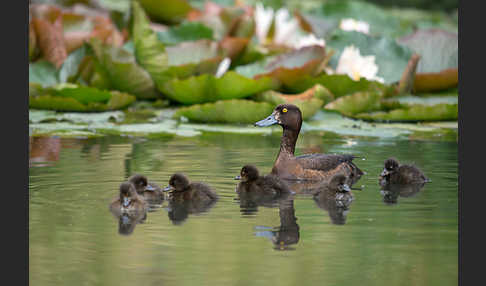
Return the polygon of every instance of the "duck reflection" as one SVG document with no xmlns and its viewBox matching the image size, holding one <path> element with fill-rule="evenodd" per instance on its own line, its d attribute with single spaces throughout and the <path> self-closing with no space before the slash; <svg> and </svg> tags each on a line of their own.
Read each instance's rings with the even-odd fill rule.
<svg viewBox="0 0 486 286">
<path fill-rule="evenodd" d="M 282 200 L 279 203 L 279 208 L 280 226 L 271 232 L 273 233 L 272 241 L 274 245 L 274 249 L 279 250 L 292 250 L 295 249 L 290 246 L 298 243 L 300 236 L 300 228 L 296 221 L 297 221 L 297 217 L 295 215 L 294 202 L 294 198 L 290 199 Z"/>
<path fill-rule="evenodd" d="M 398 203 L 398 197 L 412 197 L 419 193 L 422 189 L 426 183 L 422 182 L 423 183 L 401 184 L 388 183 L 384 184 L 382 189 L 380 192 L 383 196 L 383 202 L 388 205 L 393 205 Z"/>
<path fill-rule="evenodd" d="M 318 207 L 328 212 L 330 218 L 332 223 L 338 225 L 345 225 L 349 208 L 354 198 L 350 188 L 346 183 L 346 177 L 343 175 L 335 175 L 330 181 L 329 183 L 325 183 L 321 185 L 313 191 L 313 198 Z"/>
</svg>

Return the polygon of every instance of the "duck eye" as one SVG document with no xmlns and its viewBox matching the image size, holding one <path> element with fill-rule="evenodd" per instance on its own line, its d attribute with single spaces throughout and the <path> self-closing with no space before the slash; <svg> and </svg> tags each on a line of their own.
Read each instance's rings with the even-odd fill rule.
<svg viewBox="0 0 486 286">
<path fill-rule="evenodd" d="M 282 111 L 284 113 L 286 113 L 288 111 L 285 107 Z"/>
</svg>

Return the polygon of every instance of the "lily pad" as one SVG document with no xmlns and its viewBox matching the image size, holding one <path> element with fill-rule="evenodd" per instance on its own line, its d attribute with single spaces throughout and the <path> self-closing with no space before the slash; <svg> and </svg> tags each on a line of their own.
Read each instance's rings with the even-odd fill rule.
<svg viewBox="0 0 486 286">
<path fill-rule="evenodd" d="M 92 40 L 89 45 L 93 51 L 95 56 L 97 69 L 102 71 L 109 81 L 109 89 L 113 89 L 132 94 L 143 99 L 152 98 L 156 98 L 157 95 L 154 83 L 149 73 L 137 64 L 134 55 L 121 47 L 117 47 L 106 45 L 104 45 L 99 41 Z"/>
<path fill-rule="evenodd" d="M 374 92 L 359 92 L 341 97 L 330 103 L 325 106 L 325 109 L 337 111 L 344 115 L 349 116 L 360 113 L 381 110 L 382 108 L 381 99 L 382 101 L 382 95 L 378 93 Z"/>
<path fill-rule="evenodd" d="M 63 111 L 75 111 L 79 112 L 96 111 L 102 111 L 120 109 L 129 105 L 135 101 L 135 97 L 134 96 L 116 91 L 105 91 L 94 88 L 69 84 L 62 84 L 46 89 L 39 95 L 29 95 L 29 108 L 40 109 Z"/>
<path fill-rule="evenodd" d="M 169 81 L 164 85 L 163 90 L 164 94 L 169 98 L 180 103 L 189 104 L 212 102 L 224 99 L 229 99 L 242 98 L 277 87 L 278 83 L 271 78 L 267 77 L 263 77 L 258 79 L 252 79 L 241 75 L 233 71 L 229 71 L 219 78 L 211 74 L 206 74 L 190 77 L 186 79 L 174 79 Z"/>
<path fill-rule="evenodd" d="M 199 104 L 188 107 L 179 108 L 174 115 L 174 118 L 184 117 L 194 122 L 215 123 L 253 123 L 267 116 L 273 111 L 275 105 L 265 102 L 256 102 L 248 100 L 235 99 L 231 100 L 224 100 L 213 103 Z"/>
<path fill-rule="evenodd" d="M 213 32 L 210 28 L 205 25 L 201 23 L 193 22 L 184 22 L 177 26 L 171 27 L 165 31 L 157 32 L 157 36 L 160 41 L 166 45 L 173 45 L 188 41 L 193 41 L 202 39 L 206 39 L 213 40 Z"/>
<path fill-rule="evenodd" d="M 458 37 L 457 33 L 453 33 L 438 29 L 428 29 L 426 30 L 419 30 L 412 34 L 398 39 L 398 42 L 408 47 L 421 56 L 420 60 L 417 67 L 414 85 L 414 90 L 418 92 L 425 91 L 431 91 L 445 89 L 457 86 L 458 80 Z"/>
<path fill-rule="evenodd" d="M 256 95 L 255 98 L 258 101 L 263 101 L 271 103 L 275 106 L 279 104 L 290 103 L 296 105 L 302 111 L 303 119 L 306 120 L 311 117 L 323 106 L 324 102 L 328 102 L 333 99 L 333 95 L 324 87 L 318 84 L 313 87 L 300 94 L 283 94 L 272 90 Z"/>
<path fill-rule="evenodd" d="M 411 105 L 406 108 L 396 109 L 387 112 L 379 111 L 381 112 L 363 113 L 357 114 L 355 117 L 359 119 L 375 121 L 391 121 L 406 122 L 429 121 L 436 121 L 457 120 L 458 116 L 458 104 L 452 104 L 440 103 L 442 104 L 428 105 L 421 105 L 417 104 Z"/>
<path fill-rule="evenodd" d="M 153 20 L 162 22 L 167 23 L 180 23 L 184 19 L 188 12 L 193 9 L 191 5 L 185 0 L 138 0 L 144 9 L 149 15 Z"/>
<path fill-rule="evenodd" d="M 358 32 L 350 31 L 352 32 L 338 30 L 331 36 L 327 42 L 327 45 L 338 51 L 331 57 L 330 65 L 335 69 L 338 63 L 339 58 L 345 47 L 353 45 L 358 48 L 362 56 L 374 55 L 378 70 L 377 76 L 382 77 L 387 84 L 391 83 L 398 82 L 407 66 L 408 62 L 412 55 L 412 51 L 408 48 L 398 44 L 394 41 L 388 38 L 380 36 L 371 36 Z"/>
</svg>

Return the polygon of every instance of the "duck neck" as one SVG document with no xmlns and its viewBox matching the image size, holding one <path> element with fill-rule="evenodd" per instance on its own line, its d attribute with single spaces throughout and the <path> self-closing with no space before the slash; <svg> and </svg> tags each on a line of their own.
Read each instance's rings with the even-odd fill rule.
<svg viewBox="0 0 486 286">
<path fill-rule="evenodd" d="M 296 129 L 292 129 L 284 127 L 283 132 L 281 139 L 280 150 L 278 156 L 279 157 L 282 155 L 289 155 L 293 156 L 294 155 L 296 142 L 300 131 L 300 126 Z"/>
</svg>

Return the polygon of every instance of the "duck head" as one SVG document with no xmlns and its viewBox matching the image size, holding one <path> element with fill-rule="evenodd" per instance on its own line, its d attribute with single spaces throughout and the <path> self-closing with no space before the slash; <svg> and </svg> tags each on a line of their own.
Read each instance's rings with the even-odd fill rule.
<svg viewBox="0 0 486 286">
<path fill-rule="evenodd" d="M 384 164 L 384 168 L 381 174 L 381 177 L 386 177 L 393 173 L 397 170 L 399 166 L 399 162 L 395 159 L 394 158 L 390 158 L 386 160 Z"/>
<path fill-rule="evenodd" d="M 330 187 L 335 190 L 342 193 L 351 191 L 351 189 L 346 183 L 346 178 L 344 175 L 340 174 L 333 176 L 329 183 Z"/>
<path fill-rule="evenodd" d="M 255 166 L 251 165 L 245 165 L 242 169 L 241 168 L 240 175 L 235 177 L 235 180 L 241 180 L 242 182 L 246 182 L 255 180 L 259 177 L 259 173 L 257 168 Z"/>
<path fill-rule="evenodd" d="M 131 176 L 128 181 L 134 185 L 138 193 L 142 193 L 145 191 L 153 191 L 154 189 L 150 184 L 149 186 L 148 181 L 146 177 L 142 175 L 138 174 L 134 174 L 136 175 Z"/>
<path fill-rule="evenodd" d="M 184 191 L 189 185 L 190 184 L 188 179 L 185 175 L 180 173 L 175 173 L 177 174 L 172 175 L 169 181 L 169 186 L 165 188 L 164 187 L 164 191 Z"/>
<path fill-rule="evenodd" d="M 279 104 L 274 110 L 271 115 L 266 118 L 255 123 L 254 125 L 259 127 L 263 127 L 270 126 L 276 124 L 281 125 L 284 129 L 288 129 L 300 131 L 301 126 L 302 122 L 302 114 L 299 108 L 292 104 Z"/>
<path fill-rule="evenodd" d="M 133 184 L 129 182 L 125 182 L 120 185 L 120 200 L 123 207 L 125 208 L 129 207 L 132 202 L 136 197 L 136 192 L 135 188 Z"/>
</svg>

